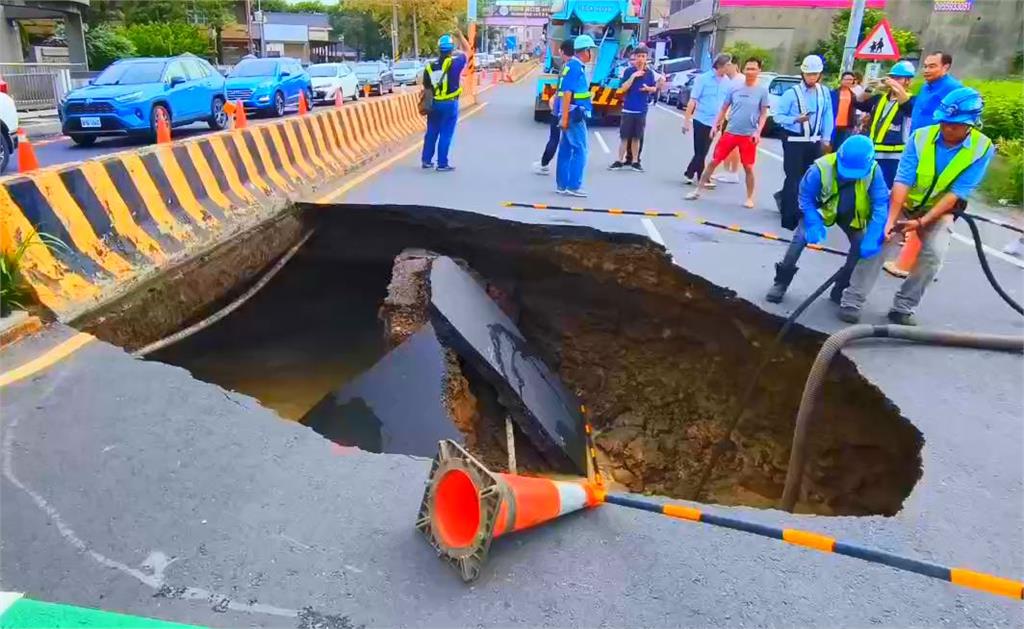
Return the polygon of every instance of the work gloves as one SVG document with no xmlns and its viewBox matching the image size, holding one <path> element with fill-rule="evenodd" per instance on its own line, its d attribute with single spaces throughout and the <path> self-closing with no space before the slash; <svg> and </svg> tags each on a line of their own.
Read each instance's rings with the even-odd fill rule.
<svg viewBox="0 0 1024 629">
<path fill-rule="evenodd" d="M 827 229 L 819 212 L 815 211 L 811 212 L 804 212 L 803 223 L 805 240 L 809 243 L 814 244 L 821 243 L 826 239 Z"/>
<path fill-rule="evenodd" d="M 871 220 L 867 226 L 860 244 L 860 257 L 866 259 L 877 255 L 882 248 L 884 241 L 884 221 L 879 221 Z"/>
</svg>

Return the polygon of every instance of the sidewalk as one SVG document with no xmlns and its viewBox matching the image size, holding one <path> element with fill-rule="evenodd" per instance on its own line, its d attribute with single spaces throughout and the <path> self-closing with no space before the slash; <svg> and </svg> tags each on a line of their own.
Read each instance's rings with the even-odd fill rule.
<svg viewBox="0 0 1024 629">
<path fill-rule="evenodd" d="M 18 113 L 20 127 L 24 128 L 29 138 L 33 141 L 61 135 L 61 122 L 55 109 L 34 111 Z"/>
</svg>

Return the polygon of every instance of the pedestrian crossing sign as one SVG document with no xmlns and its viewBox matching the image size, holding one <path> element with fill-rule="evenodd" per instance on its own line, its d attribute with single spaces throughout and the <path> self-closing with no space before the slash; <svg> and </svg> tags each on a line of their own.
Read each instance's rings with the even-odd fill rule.
<svg viewBox="0 0 1024 629">
<path fill-rule="evenodd" d="M 875 61 L 890 60 L 899 60 L 900 52 L 894 38 L 891 26 L 887 19 L 882 19 L 858 46 L 855 52 L 855 58 Z"/>
</svg>

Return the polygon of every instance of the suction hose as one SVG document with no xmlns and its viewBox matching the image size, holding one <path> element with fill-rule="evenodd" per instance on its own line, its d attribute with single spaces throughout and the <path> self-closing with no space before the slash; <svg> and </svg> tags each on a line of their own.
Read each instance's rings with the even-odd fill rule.
<svg viewBox="0 0 1024 629">
<path fill-rule="evenodd" d="M 989 265 L 984 251 L 980 233 L 975 222 L 975 218 L 980 218 L 962 211 L 959 216 L 963 218 L 967 224 L 972 234 L 977 254 L 983 271 L 990 284 L 1000 297 L 1012 308 L 1020 314 L 1024 315 L 1024 308 L 1017 302 L 1008 295 L 995 278 Z M 988 221 L 1010 229 L 1012 227 L 992 221 Z"/>
<path fill-rule="evenodd" d="M 800 493 L 806 457 L 807 437 L 813 413 L 819 402 L 824 381 L 831 361 L 844 345 L 852 341 L 865 338 L 886 338 L 899 339 L 923 344 L 1024 353 L 1024 337 L 955 332 L 896 325 L 871 325 L 861 324 L 848 327 L 832 335 L 826 340 L 815 359 L 804 388 L 796 420 L 781 507 L 786 510 L 792 512 Z"/>
</svg>

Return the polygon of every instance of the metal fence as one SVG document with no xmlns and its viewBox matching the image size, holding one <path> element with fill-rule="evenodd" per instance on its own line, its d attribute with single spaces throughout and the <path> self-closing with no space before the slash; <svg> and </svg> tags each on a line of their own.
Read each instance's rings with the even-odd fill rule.
<svg viewBox="0 0 1024 629">
<path fill-rule="evenodd" d="M 85 64 L 66 63 L 0 63 L 0 75 L 8 84 L 8 90 L 18 109 L 24 111 L 55 109 L 75 84 L 72 76 L 80 76 L 86 72 Z"/>
</svg>

